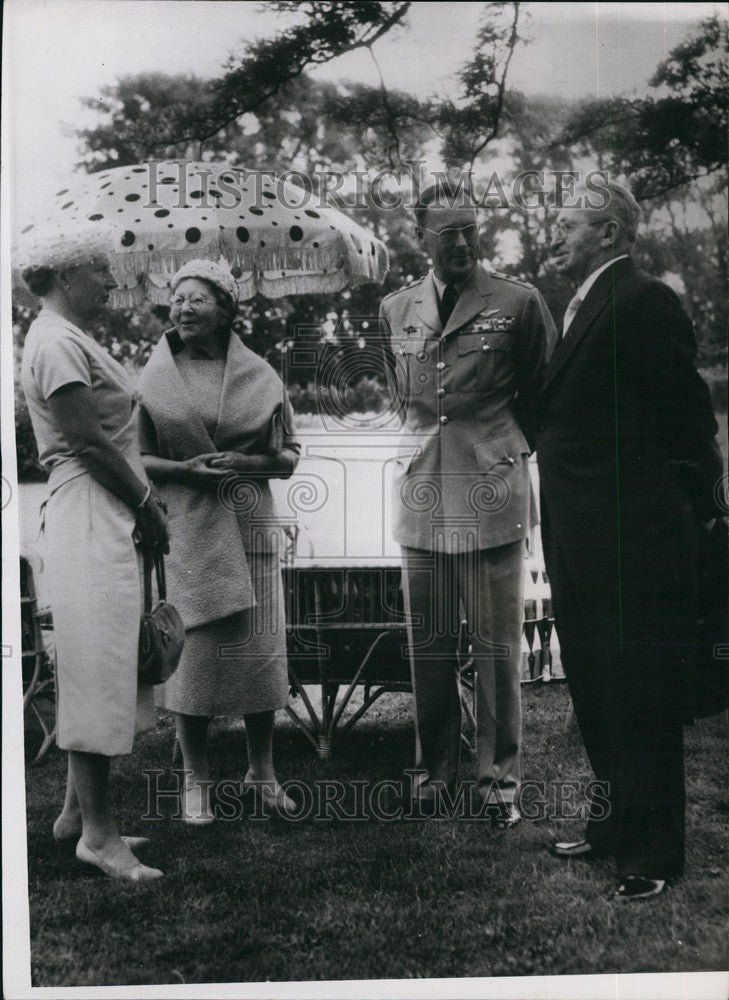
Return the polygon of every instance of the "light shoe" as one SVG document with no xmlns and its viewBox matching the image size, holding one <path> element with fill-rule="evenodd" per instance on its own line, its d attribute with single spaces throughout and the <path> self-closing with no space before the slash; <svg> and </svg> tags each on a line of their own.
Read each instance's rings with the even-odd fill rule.
<svg viewBox="0 0 729 1000">
<path fill-rule="evenodd" d="M 491 825 L 493 829 L 497 829 L 504 830 L 511 829 L 521 822 L 522 817 L 516 805 L 512 802 L 504 802 L 498 806 L 496 810 L 491 815 Z"/>
<path fill-rule="evenodd" d="M 209 801 L 209 792 L 210 786 L 208 782 L 203 786 L 194 781 L 191 786 L 185 785 L 181 794 L 181 819 L 188 826 L 206 826 L 212 824 L 214 820 Z"/>
<path fill-rule="evenodd" d="M 283 817 L 300 816 L 300 811 L 297 805 L 285 792 L 279 782 L 265 781 L 251 781 L 245 778 L 242 782 L 243 792 L 252 793 L 265 815 L 277 815 Z"/>
<path fill-rule="evenodd" d="M 81 839 L 76 846 L 76 858 L 83 863 L 95 866 L 112 879 L 136 883 L 140 883 L 155 880 L 163 876 L 163 871 L 149 867 L 137 861 L 130 866 L 123 867 L 109 863 Z"/>
<path fill-rule="evenodd" d="M 75 848 L 81 838 L 81 833 L 77 833 L 70 836 L 58 837 L 54 836 L 54 840 L 58 853 L 63 856 L 73 857 L 75 854 Z M 150 838 L 121 835 L 121 838 L 132 851 L 139 850 L 148 846 L 150 842 Z"/>
</svg>

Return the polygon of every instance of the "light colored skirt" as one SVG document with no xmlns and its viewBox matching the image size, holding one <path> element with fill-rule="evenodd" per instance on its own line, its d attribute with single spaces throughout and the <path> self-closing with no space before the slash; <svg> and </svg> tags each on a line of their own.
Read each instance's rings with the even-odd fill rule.
<svg viewBox="0 0 729 1000">
<path fill-rule="evenodd" d="M 180 664 L 158 698 L 166 709 L 183 714 L 203 716 L 251 714 L 283 708 L 288 702 L 288 680 L 284 599 L 279 554 L 264 553 L 247 556 L 257 603 L 253 608 L 186 631 L 185 643 Z M 174 603 L 174 594 L 168 583 L 170 600 Z"/>
<path fill-rule="evenodd" d="M 142 607 L 141 559 L 132 540 L 135 518 L 130 508 L 88 474 L 83 474 L 61 485 L 49 498 L 45 518 L 45 563 L 53 619 L 56 654 L 57 745 L 62 749 L 116 756 L 131 753 L 135 732 L 150 728 L 155 724 L 152 688 L 138 688 L 137 677 L 139 623 Z"/>
</svg>

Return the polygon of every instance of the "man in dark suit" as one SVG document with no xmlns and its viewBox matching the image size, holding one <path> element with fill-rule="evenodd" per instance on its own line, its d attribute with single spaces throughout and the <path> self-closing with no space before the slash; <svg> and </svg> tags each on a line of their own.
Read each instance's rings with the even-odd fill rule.
<svg viewBox="0 0 729 1000">
<path fill-rule="evenodd" d="M 476 673 L 477 704 L 478 792 L 493 808 L 495 822 L 508 827 L 519 819 L 513 802 L 520 782 L 521 740 L 520 671 L 525 540 L 537 519 L 528 466 L 537 396 L 548 353 L 557 333 L 541 294 L 530 284 L 485 270 L 478 262 L 479 236 L 475 206 L 469 198 L 441 182 L 423 192 L 416 210 L 416 232 L 434 267 L 423 279 L 384 298 L 380 318 L 391 339 L 404 424 L 393 480 L 394 535 L 403 552 L 403 584 L 416 714 L 416 765 L 421 777 L 414 798 L 434 801 L 440 788 L 455 792 L 458 775 L 461 728 L 457 644 L 461 620 L 465 616 Z"/>
<path fill-rule="evenodd" d="M 537 442 L 544 549 L 564 667 L 588 757 L 597 778 L 608 785 L 609 815 L 601 819 L 597 799 L 591 811 L 584 840 L 552 844 L 552 852 L 560 858 L 614 856 L 620 881 L 615 897 L 626 900 L 656 897 L 684 868 L 684 772 L 682 734 L 688 673 L 692 668 L 698 593 L 697 540 L 715 515 L 711 489 L 723 472 L 708 390 L 694 367 L 696 346 L 691 323 L 671 288 L 636 267 L 630 255 L 641 211 L 627 188 L 609 182 L 601 193 L 578 191 L 579 208 L 561 210 L 551 248 L 556 267 L 579 287 L 565 314 L 562 337 L 548 365 L 541 394 Z"/>
</svg>

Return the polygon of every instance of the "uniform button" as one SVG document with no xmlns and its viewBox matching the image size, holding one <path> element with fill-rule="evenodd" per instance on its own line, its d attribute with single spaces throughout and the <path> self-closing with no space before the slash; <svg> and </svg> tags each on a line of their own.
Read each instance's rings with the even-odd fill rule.
<svg viewBox="0 0 729 1000">
<path fill-rule="evenodd" d="M 437 394 L 438 396 L 442 396 L 444 395 L 446 390 L 442 387 L 438 389 Z"/>
<path fill-rule="evenodd" d="M 436 364 L 436 369 L 440 371 L 442 371 L 446 366 L 444 362 L 441 361 Z"/>
<path fill-rule="evenodd" d="M 444 425 L 447 423 L 449 418 L 445 415 L 444 415 L 440 417 L 440 423 Z"/>
</svg>

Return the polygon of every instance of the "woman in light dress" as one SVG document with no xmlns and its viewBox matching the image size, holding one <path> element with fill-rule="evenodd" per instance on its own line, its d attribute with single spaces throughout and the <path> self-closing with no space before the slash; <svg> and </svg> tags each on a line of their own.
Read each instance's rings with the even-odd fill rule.
<svg viewBox="0 0 729 1000">
<path fill-rule="evenodd" d="M 26 335 L 21 378 L 42 462 L 49 472 L 50 495 L 45 514 L 45 559 L 56 646 L 57 744 L 68 753 L 68 780 L 63 808 L 54 825 L 54 838 L 61 844 L 75 846 L 76 857 L 111 877 L 137 883 L 160 877 L 163 872 L 141 863 L 133 852 L 148 843 L 145 838 L 122 838 L 115 822 L 109 783 L 111 757 L 131 753 L 135 732 L 154 722 L 152 688 L 138 688 L 137 675 L 139 621 L 142 608 L 141 555 L 136 542 L 168 552 L 166 517 L 150 488 L 139 454 L 137 434 L 138 409 L 126 372 L 89 334 L 88 322 L 105 307 L 114 283 L 106 258 L 107 236 L 96 227 L 39 243 L 22 275 L 27 285 L 42 300 L 42 309 Z"/>
<path fill-rule="evenodd" d="M 212 819 L 207 731 L 211 716 L 244 716 L 249 761 L 243 784 L 257 794 L 264 807 L 286 812 L 295 807 L 277 781 L 272 754 L 274 714 L 288 703 L 285 619 L 281 575 L 282 539 L 268 479 L 290 477 L 297 463 L 300 449 L 292 433 L 293 416 L 285 388 L 272 367 L 245 346 L 231 327 L 237 310 L 237 283 L 226 264 L 194 259 L 181 268 L 171 280 L 171 318 L 174 325 L 158 342 L 139 380 L 141 448 L 145 469 L 168 506 L 173 547 L 167 566 L 168 589 L 187 629 L 180 667 L 164 688 L 163 705 L 174 713 L 185 772 L 182 793 L 182 818 L 189 823 L 211 823 Z"/>
</svg>

